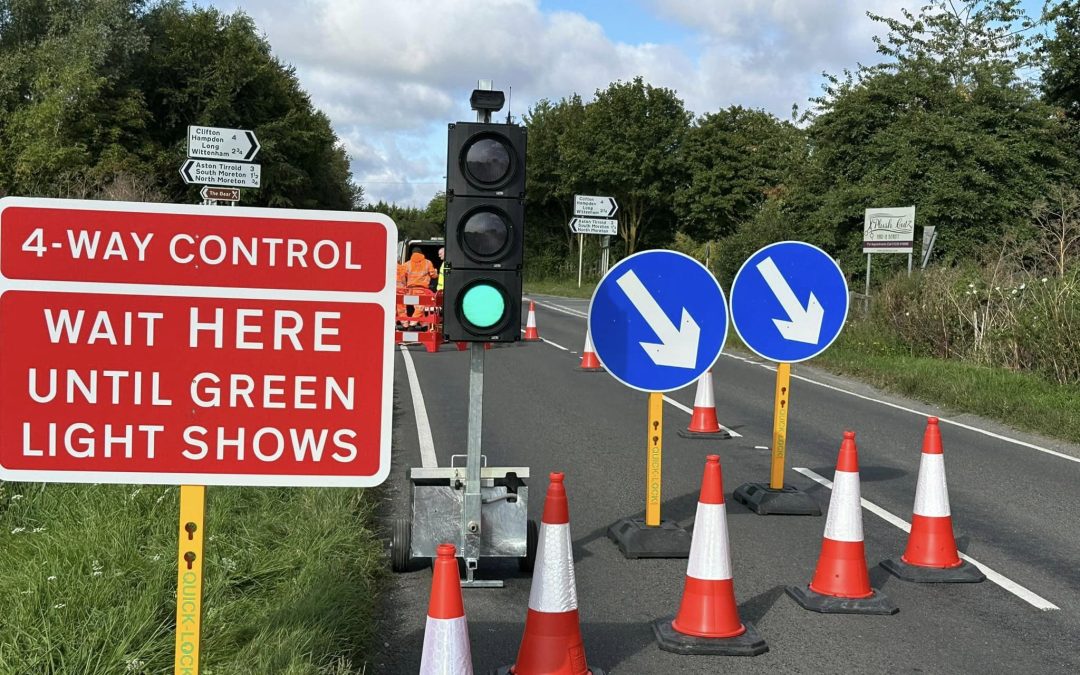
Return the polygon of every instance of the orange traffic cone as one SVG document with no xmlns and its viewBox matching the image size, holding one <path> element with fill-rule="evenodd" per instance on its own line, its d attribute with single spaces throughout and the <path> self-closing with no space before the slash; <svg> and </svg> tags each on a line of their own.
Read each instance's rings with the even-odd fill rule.
<svg viewBox="0 0 1080 675">
<path fill-rule="evenodd" d="M 833 481 L 833 489 L 825 528 L 823 544 L 814 576 L 808 587 L 788 586 L 785 591 L 805 609 L 826 613 L 894 614 L 899 610 L 885 595 L 870 586 L 863 539 L 861 497 L 855 432 L 845 430 Z"/>
<path fill-rule="evenodd" d="M 523 341 L 540 341 L 540 337 L 537 329 L 535 311 L 535 305 L 534 301 L 530 301 L 529 311 L 527 317 L 527 321 Z"/>
<path fill-rule="evenodd" d="M 591 331 L 587 328 L 585 343 L 582 356 L 580 363 L 579 370 L 589 372 L 598 372 L 603 370 L 601 365 L 595 352 L 591 337 Z"/>
<path fill-rule="evenodd" d="M 768 647 L 752 624 L 740 622 L 733 587 L 725 504 L 723 494 L 721 469 L 718 455 L 708 455 L 706 462 L 697 509 L 683 594 L 678 615 L 654 621 L 653 627 L 659 647 L 664 650 L 682 654 L 701 654 L 754 656 L 768 651 Z"/>
<path fill-rule="evenodd" d="M 902 556 L 881 562 L 881 566 L 899 578 L 915 582 L 982 582 L 986 577 L 977 567 L 959 557 L 953 533 L 940 431 L 938 418 L 930 416 L 925 430 L 911 528 L 906 550 Z"/>
<path fill-rule="evenodd" d="M 711 371 L 705 371 L 698 380 L 692 417 L 688 429 L 678 431 L 679 436 L 686 438 L 715 439 L 723 439 L 731 437 L 729 433 L 720 426 L 717 418 Z"/>
<path fill-rule="evenodd" d="M 467 623 L 464 613 L 458 568 L 455 555 L 455 547 L 451 544 L 442 544 L 437 547 L 429 606 L 425 629 L 420 675 L 469 675 L 473 673 Z"/>
<path fill-rule="evenodd" d="M 525 629 L 516 662 L 513 666 L 500 668 L 496 673 L 521 675 L 604 675 L 602 670 L 588 667 L 580 631 L 567 500 L 563 472 L 550 473 L 550 482 L 543 511 Z"/>
</svg>

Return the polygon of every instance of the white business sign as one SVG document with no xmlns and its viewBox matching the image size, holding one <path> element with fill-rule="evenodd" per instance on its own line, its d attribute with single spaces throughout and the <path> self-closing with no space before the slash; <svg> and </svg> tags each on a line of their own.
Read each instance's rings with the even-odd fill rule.
<svg viewBox="0 0 1080 675">
<path fill-rule="evenodd" d="M 181 168 L 180 171 L 185 183 L 229 187 L 259 188 L 261 184 L 261 165 L 257 164 L 193 159 L 188 159 Z"/>
<path fill-rule="evenodd" d="M 908 207 L 874 208 L 865 209 L 863 249 L 863 253 L 912 253 L 915 229 L 915 206 Z"/>
<path fill-rule="evenodd" d="M 580 216 L 598 218 L 610 218 L 614 216 L 617 211 L 618 207 L 614 198 L 606 196 L 575 195 L 574 200 L 574 216 Z"/>
<path fill-rule="evenodd" d="M 254 133 L 250 130 L 195 126 L 188 126 L 188 156 L 194 158 L 238 161 L 247 162 L 253 161 L 261 147 Z"/>
<path fill-rule="evenodd" d="M 618 234 L 617 221 L 613 219 L 581 217 L 576 217 L 571 219 L 569 225 L 572 233 L 581 234 L 614 235 Z"/>
</svg>

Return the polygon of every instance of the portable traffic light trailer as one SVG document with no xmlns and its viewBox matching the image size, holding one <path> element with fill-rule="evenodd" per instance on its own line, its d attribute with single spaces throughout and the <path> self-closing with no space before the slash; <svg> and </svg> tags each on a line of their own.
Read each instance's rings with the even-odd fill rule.
<svg viewBox="0 0 1080 675">
<path fill-rule="evenodd" d="M 392 535 L 393 567 L 398 572 L 408 568 L 411 558 L 435 558 L 439 543 L 454 543 L 465 562 L 465 587 L 501 587 L 503 581 L 473 579 L 480 557 L 517 557 L 522 571 L 532 571 L 538 533 L 536 522 L 528 520 L 528 467 L 488 467 L 480 449 L 485 348 L 491 344 L 521 340 L 522 275 L 524 228 L 526 130 L 518 125 L 491 123 L 491 113 L 503 107 L 504 95 L 483 81 L 470 100 L 478 121 L 449 124 L 448 139 L 446 249 L 443 298 L 443 331 L 448 341 L 470 344 L 469 399 L 467 454 L 453 456 L 450 467 L 411 468 L 412 498 L 411 518 L 397 519 Z"/>
</svg>

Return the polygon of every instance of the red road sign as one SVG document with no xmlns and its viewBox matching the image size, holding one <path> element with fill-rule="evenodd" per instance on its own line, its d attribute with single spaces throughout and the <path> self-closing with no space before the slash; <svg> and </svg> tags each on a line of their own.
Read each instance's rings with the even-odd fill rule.
<svg viewBox="0 0 1080 675">
<path fill-rule="evenodd" d="M 235 485 L 373 486 L 389 472 L 396 226 L 380 214 L 9 198 L 0 200 L 0 477 L 4 480 Z"/>
</svg>

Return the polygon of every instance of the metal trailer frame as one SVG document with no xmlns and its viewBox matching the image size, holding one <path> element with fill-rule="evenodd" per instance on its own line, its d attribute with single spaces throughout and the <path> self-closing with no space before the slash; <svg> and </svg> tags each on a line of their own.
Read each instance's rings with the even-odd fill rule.
<svg viewBox="0 0 1080 675">
<path fill-rule="evenodd" d="M 462 587 L 498 588 L 504 586 L 504 581 L 474 579 L 480 557 L 511 557 L 519 559 L 519 569 L 531 573 L 534 564 L 538 538 L 538 524 L 528 518 L 528 467 L 488 467 L 481 451 L 482 408 L 485 343 L 471 343 L 470 348 L 469 400 L 467 455 L 453 455 L 450 467 L 413 468 L 409 471 L 411 516 L 394 519 L 391 535 L 391 557 L 393 570 L 401 573 L 410 569 L 414 558 L 435 558 L 438 544 L 453 543 L 464 561 L 465 576 Z"/>
</svg>

